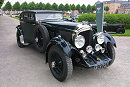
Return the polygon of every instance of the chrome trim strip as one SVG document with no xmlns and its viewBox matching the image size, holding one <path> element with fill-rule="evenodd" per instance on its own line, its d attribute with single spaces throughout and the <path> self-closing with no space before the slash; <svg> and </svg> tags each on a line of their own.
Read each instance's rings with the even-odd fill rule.
<svg viewBox="0 0 130 87">
<path fill-rule="evenodd" d="M 86 25 L 81 24 L 77 25 L 77 30 L 74 31 L 78 34 L 85 31 L 90 30 L 92 30 L 91 26 L 86 24 L 84 24 Z"/>
</svg>

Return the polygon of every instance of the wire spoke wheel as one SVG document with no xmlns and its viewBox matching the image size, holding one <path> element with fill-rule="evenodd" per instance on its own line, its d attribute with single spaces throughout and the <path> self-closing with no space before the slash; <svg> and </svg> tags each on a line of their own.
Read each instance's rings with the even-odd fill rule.
<svg viewBox="0 0 130 87">
<path fill-rule="evenodd" d="M 107 48 L 107 53 L 108 57 L 112 59 L 112 62 L 111 60 L 108 66 L 110 66 L 112 63 L 113 65 L 113 63 L 115 59 L 115 50 L 112 44 L 110 43 L 108 43 Z"/>
<path fill-rule="evenodd" d="M 52 55 L 51 60 L 51 66 L 52 70 L 56 73 L 55 74 L 61 75 L 63 72 L 63 62 L 58 53 L 54 52 L 55 53 L 52 53 L 51 57 Z"/>
<path fill-rule="evenodd" d="M 41 47 L 43 46 L 43 37 L 42 33 L 38 30 L 36 33 L 36 35 L 35 40 L 38 46 Z"/>
<path fill-rule="evenodd" d="M 48 53 L 48 61 L 50 69 L 53 75 L 57 80 L 61 81 L 61 82 L 66 80 L 67 79 L 71 77 L 73 71 L 73 67 L 71 58 L 68 57 L 58 46 L 54 45 L 50 48 L 50 49 Z"/>
<path fill-rule="evenodd" d="M 37 27 L 36 25 L 36 30 L 34 32 L 34 36 L 35 40 L 34 45 L 36 49 L 40 52 L 45 52 L 46 50 L 46 48 L 48 44 L 50 39 L 48 31 L 46 27 L 42 25 L 38 25 Z"/>
</svg>

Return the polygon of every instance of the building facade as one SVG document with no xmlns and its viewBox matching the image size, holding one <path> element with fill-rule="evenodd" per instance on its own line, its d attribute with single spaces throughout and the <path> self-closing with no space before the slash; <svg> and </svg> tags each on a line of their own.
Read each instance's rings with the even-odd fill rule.
<svg viewBox="0 0 130 87">
<path fill-rule="evenodd" d="M 129 4 L 130 4 L 130 0 L 126 1 L 127 0 L 112 0 L 110 1 L 104 1 L 104 6 L 108 6 L 109 7 L 109 11 L 107 13 L 111 13 L 109 14 L 116 13 L 121 13 L 119 14 L 123 13 L 126 14 L 130 14 L 129 10 L 130 10 L 128 3 Z M 104 12 L 106 13 L 106 11 Z"/>
<path fill-rule="evenodd" d="M 112 2 L 106 2 L 105 1 L 104 6 L 108 6 L 109 7 L 109 11 L 107 13 L 113 14 L 111 13 L 116 13 L 118 8 L 121 6 L 121 3 L 115 2 L 116 3 Z M 105 13 L 106 13 L 106 12 L 105 11 Z"/>
<path fill-rule="evenodd" d="M 121 5 L 118 9 L 118 13 L 121 14 L 130 14 L 130 3 L 125 3 L 127 4 L 121 4 Z"/>
</svg>

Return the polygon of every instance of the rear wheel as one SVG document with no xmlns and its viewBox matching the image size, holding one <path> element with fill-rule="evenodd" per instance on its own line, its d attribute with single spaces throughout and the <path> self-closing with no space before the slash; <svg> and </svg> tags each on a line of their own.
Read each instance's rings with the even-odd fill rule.
<svg viewBox="0 0 130 87">
<path fill-rule="evenodd" d="M 125 29 L 117 29 L 116 33 L 122 34 L 125 33 Z"/>
<path fill-rule="evenodd" d="M 73 71 L 73 67 L 71 58 L 68 57 L 61 49 L 56 46 L 52 46 L 49 51 L 48 56 L 48 61 L 50 69 L 53 75 L 57 80 L 61 81 L 61 82 L 66 80 L 67 79 L 71 77 Z"/>
<path fill-rule="evenodd" d="M 115 50 L 112 44 L 110 43 L 108 43 L 107 48 L 109 58 L 113 59 L 112 60 L 109 64 L 108 66 L 112 65 L 115 59 Z"/>
<path fill-rule="evenodd" d="M 35 31 L 35 45 L 36 49 L 40 51 L 41 52 L 45 52 L 47 45 L 50 39 L 49 40 L 49 35 L 48 31 L 45 26 L 39 25 Z"/>
</svg>

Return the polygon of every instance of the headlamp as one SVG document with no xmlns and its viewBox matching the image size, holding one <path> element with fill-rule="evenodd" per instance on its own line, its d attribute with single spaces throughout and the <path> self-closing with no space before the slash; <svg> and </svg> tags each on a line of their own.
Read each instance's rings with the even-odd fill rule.
<svg viewBox="0 0 130 87">
<path fill-rule="evenodd" d="M 84 36 L 80 35 L 77 35 L 75 38 L 74 43 L 77 48 L 82 48 L 85 44 L 85 40 Z"/>
</svg>

